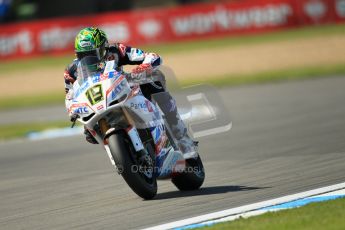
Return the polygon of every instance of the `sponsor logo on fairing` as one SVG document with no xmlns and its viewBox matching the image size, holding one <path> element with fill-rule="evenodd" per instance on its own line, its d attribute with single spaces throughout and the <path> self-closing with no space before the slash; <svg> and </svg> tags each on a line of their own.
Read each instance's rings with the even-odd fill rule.
<svg viewBox="0 0 345 230">
<path fill-rule="evenodd" d="M 111 100 L 114 100 L 123 89 L 124 85 L 124 81 L 123 81 L 115 87 L 111 93 Z"/>
<path fill-rule="evenodd" d="M 68 112 L 74 114 L 72 113 L 81 114 L 86 114 L 90 112 L 89 107 L 87 103 L 78 103 L 76 104 L 72 104 L 69 109 Z"/>
<path fill-rule="evenodd" d="M 124 82 L 125 77 L 122 75 L 117 79 L 116 79 L 114 83 L 112 85 L 106 92 L 106 94 L 107 96 L 114 91 L 115 91 L 114 94 L 111 95 L 115 97 L 112 97 L 113 100 L 117 95 L 116 94 L 121 91 L 124 85 L 125 85 L 125 80 Z M 120 88 L 117 88 L 118 87 Z"/>
<path fill-rule="evenodd" d="M 74 113 L 81 114 L 85 114 L 89 113 L 88 107 L 78 107 L 80 108 L 76 108 L 73 112 Z"/>
<path fill-rule="evenodd" d="M 114 91 L 113 90 L 110 97 L 112 101 L 113 100 L 117 97 L 117 93 L 116 90 L 117 92 L 116 88 Z"/>
<path fill-rule="evenodd" d="M 133 109 L 147 111 L 147 106 L 145 102 L 133 103 L 133 101 L 130 105 L 131 108 Z"/>
<path fill-rule="evenodd" d="M 144 112 L 154 112 L 154 108 L 149 100 L 146 100 L 142 102 L 138 102 L 136 103 L 132 102 L 130 105 L 131 108 L 136 110 L 140 110 Z"/>
</svg>

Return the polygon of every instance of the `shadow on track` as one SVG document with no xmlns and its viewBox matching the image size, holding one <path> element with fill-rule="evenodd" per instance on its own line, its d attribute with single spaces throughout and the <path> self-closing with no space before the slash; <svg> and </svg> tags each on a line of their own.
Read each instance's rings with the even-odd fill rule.
<svg viewBox="0 0 345 230">
<path fill-rule="evenodd" d="M 174 191 L 162 193 L 158 193 L 154 199 L 155 200 L 159 200 L 175 198 L 182 197 L 196 196 L 207 195 L 219 194 L 231 192 L 245 191 L 261 189 L 269 188 L 267 187 L 257 187 L 237 186 L 213 186 L 211 187 L 203 187 L 198 190 L 192 191 Z"/>
</svg>

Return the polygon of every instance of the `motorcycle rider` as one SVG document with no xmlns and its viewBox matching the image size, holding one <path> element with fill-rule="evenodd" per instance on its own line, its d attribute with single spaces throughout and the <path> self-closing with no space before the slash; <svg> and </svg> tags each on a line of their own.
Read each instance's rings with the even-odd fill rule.
<svg viewBox="0 0 345 230">
<path fill-rule="evenodd" d="M 77 78 L 77 70 L 78 62 L 83 58 L 89 56 L 96 56 L 101 61 L 110 61 L 115 60 L 117 71 L 122 71 L 122 65 L 137 65 L 127 77 L 129 81 L 137 80 L 141 79 L 148 78 L 154 74 L 157 74 L 164 78 L 164 76 L 158 69 L 162 62 L 162 60 L 160 56 L 154 53 L 149 53 L 145 52 L 140 49 L 132 47 L 119 43 L 109 44 L 105 32 L 98 28 L 94 27 L 88 27 L 81 30 L 75 38 L 75 52 L 76 58 L 65 70 L 64 75 L 66 98 L 66 108 L 73 95 L 72 89 L 73 84 Z M 195 143 L 188 135 L 187 130 L 183 122 L 178 113 L 175 101 L 168 92 L 157 101 L 163 113 L 165 114 L 173 132 L 183 153 L 195 152 Z M 165 92 L 165 82 L 159 81 L 155 81 L 155 85 L 149 83 L 140 85 L 143 95 L 150 100 L 153 93 Z M 93 144 L 98 144 L 90 131 L 85 128 L 84 132 L 87 141 Z"/>
</svg>

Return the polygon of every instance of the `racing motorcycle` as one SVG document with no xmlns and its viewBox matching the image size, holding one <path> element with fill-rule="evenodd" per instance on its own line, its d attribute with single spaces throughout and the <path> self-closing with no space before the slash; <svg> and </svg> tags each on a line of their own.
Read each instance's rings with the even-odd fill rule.
<svg viewBox="0 0 345 230">
<path fill-rule="evenodd" d="M 205 175 L 203 164 L 197 151 L 185 154 L 182 153 L 165 117 L 157 103 L 144 97 L 140 88 L 140 82 L 131 82 L 126 73 L 116 66 L 115 61 L 101 62 L 95 57 L 85 57 L 78 63 L 78 77 L 73 85 L 72 98 L 66 105 L 74 126 L 76 121 L 82 123 L 105 150 L 112 164 L 129 186 L 136 194 L 144 199 L 152 199 L 157 193 L 157 179 L 171 179 L 172 183 L 180 190 L 198 190 L 203 183 Z"/>
</svg>

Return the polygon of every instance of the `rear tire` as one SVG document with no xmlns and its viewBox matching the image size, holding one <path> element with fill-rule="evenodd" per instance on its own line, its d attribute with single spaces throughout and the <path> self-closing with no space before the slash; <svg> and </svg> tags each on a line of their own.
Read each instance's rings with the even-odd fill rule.
<svg viewBox="0 0 345 230">
<path fill-rule="evenodd" d="M 119 172 L 129 186 L 136 194 L 144 199 L 152 199 L 157 193 L 157 180 L 153 174 L 152 179 L 145 177 L 145 175 L 137 170 L 132 170 L 139 167 L 137 165 L 135 162 L 134 157 L 135 152 L 128 146 L 132 143 L 126 143 L 125 138 L 126 137 L 124 133 L 115 133 L 108 138 L 109 147 L 117 168 Z"/>
<path fill-rule="evenodd" d="M 205 174 L 203 165 L 200 156 L 197 157 L 199 158 L 193 159 L 187 159 L 186 162 L 186 168 L 184 172 L 177 174 L 172 177 L 172 182 L 179 190 L 184 191 L 196 190 L 200 188 L 203 183 L 205 178 Z"/>
</svg>

